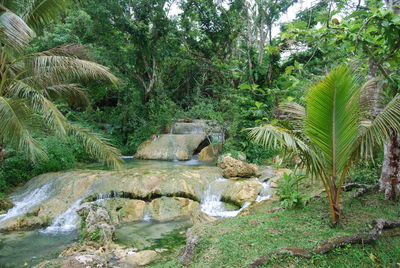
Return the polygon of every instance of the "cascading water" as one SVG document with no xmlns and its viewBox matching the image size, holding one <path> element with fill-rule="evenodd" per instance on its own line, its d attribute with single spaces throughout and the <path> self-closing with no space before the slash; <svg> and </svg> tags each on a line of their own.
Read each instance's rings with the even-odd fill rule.
<svg viewBox="0 0 400 268">
<path fill-rule="evenodd" d="M 147 208 L 144 214 L 143 221 L 148 222 L 152 221 L 152 217 L 150 209 Z"/>
<path fill-rule="evenodd" d="M 83 198 L 81 198 L 74 203 L 73 203 L 71 207 L 70 207 L 63 213 L 57 217 L 53 219 L 52 224 L 46 228 L 40 231 L 42 233 L 54 234 L 61 233 L 70 232 L 75 230 L 79 219 L 79 217 L 76 211 L 78 208 Z"/>
<path fill-rule="evenodd" d="M 223 187 L 221 191 L 221 184 L 229 181 L 223 178 L 217 178 L 214 182 L 210 183 L 209 186 L 201 203 L 201 211 L 205 213 L 210 216 L 217 217 L 234 217 L 238 215 L 242 210 L 248 207 L 252 203 L 248 202 L 244 203 L 240 209 L 236 210 L 227 210 L 226 205 L 221 199 L 223 192 Z M 265 182 L 261 182 L 257 179 L 262 185 L 262 189 L 261 189 L 259 194 L 254 202 L 260 202 L 266 200 L 268 200 L 271 196 L 270 181 Z"/>
<path fill-rule="evenodd" d="M 223 184 L 229 180 L 222 178 L 217 178 L 215 181 L 210 183 L 207 190 L 206 191 L 203 199 L 201 203 L 201 211 L 211 216 L 222 217 L 224 217 L 224 212 L 226 212 L 226 210 L 223 203 L 221 199 L 223 192 L 223 187 L 221 187 L 221 184 Z"/>
<path fill-rule="evenodd" d="M 22 215 L 26 214 L 29 210 L 38 205 L 44 201 L 49 198 L 51 191 L 52 187 L 52 183 L 48 183 L 40 187 L 41 188 L 34 189 L 25 193 L 10 198 L 14 202 L 14 207 L 9 210 L 6 214 L 0 215 L 0 222 Z"/>
<path fill-rule="evenodd" d="M 254 201 L 259 202 L 264 201 L 270 199 L 272 194 L 270 184 L 271 186 L 271 180 L 269 180 L 266 182 L 261 182 L 258 180 L 262 185 L 263 186 L 256 200 Z"/>
</svg>

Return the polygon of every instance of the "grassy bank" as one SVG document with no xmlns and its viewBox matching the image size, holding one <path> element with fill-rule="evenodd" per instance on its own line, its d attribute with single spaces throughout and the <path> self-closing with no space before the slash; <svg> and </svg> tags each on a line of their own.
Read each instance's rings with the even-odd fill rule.
<svg viewBox="0 0 400 268">
<path fill-rule="evenodd" d="M 271 207 L 270 202 L 262 203 L 253 208 L 250 215 L 227 219 L 194 227 L 194 233 L 201 236 L 194 259 L 187 267 L 246 267 L 262 256 L 269 255 L 282 248 L 300 247 L 310 251 L 320 243 L 334 237 L 367 232 L 371 230 L 373 220 L 377 218 L 396 219 L 400 218 L 400 203 L 383 200 L 382 193 L 370 192 L 358 198 L 351 198 L 353 192 L 345 193 L 344 206 L 344 217 L 339 227 L 331 228 L 327 202 L 324 197 L 314 200 L 303 208 L 297 209 L 289 209 L 273 213 L 266 213 Z M 262 267 L 400 267 L 400 236 L 389 237 L 400 229 L 394 229 L 385 232 L 376 243 L 369 245 L 353 245 L 335 249 L 329 253 L 322 255 L 315 255 L 309 259 L 285 256 L 272 257 Z M 179 248 L 174 253 L 164 258 L 162 262 L 156 263 L 152 267 L 184 267 L 178 263 Z"/>
</svg>

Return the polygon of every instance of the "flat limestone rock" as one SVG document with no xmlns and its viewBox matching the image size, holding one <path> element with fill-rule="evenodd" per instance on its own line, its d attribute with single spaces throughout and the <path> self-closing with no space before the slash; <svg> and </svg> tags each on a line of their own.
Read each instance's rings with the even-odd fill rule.
<svg viewBox="0 0 400 268">
<path fill-rule="evenodd" d="M 206 133 L 195 133 L 193 134 L 166 134 L 156 135 L 151 139 L 141 144 L 134 158 L 140 159 L 155 160 L 190 160 L 194 152 L 199 146 L 206 138 Z"/>
</svg>

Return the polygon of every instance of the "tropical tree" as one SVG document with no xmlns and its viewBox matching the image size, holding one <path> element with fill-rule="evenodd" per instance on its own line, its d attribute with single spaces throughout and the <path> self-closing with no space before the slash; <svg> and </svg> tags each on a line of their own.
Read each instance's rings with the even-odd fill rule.
<svg viewBox="0 0 400 268">
<path fill-rule="evenodd" d="M 41 157 L 46 157 L 38 141 L 35 137 L 39 134 L 53 134 L 63 137 L 74 134 L 82 143 L 84 148 L 95 157 L 108 164 L 119 167 L 121 162 L 118 151 L 103 138 L 87 129 L 81 126 L 70 123 L 57 107 L 54 101 L 67 101 L 74 104 L 87 105 L 88 101 L 84 92 L 78 83 L 90 80 L 98 80 L 107 81 L 115 84 L 120 81 L 105 67 L 90 61 L 83 46 L 75 45 L 67 45 L 36 53 L 29 52 L 29 45 L 35 35 L 34 30 L 40 31 L 42 27 L 55 18 L 61 10 L 76 1 L 60 0 L 23 0 L 19 1 L 1 1 L 0 10 L 0 68 L 0 153 L 6 146 L 27 152 L 34 160 Z"/>
<path fill-rule="evenodd" d="M 320 178 L 324 185 L 328 197 L 332 219 L 335 225 L 338 221 L 342 213 L 341 198 L 341 190 L 348 174 L 349 169 L 357 159 L 372 157 L 374 148 L 383 146 L 384 142 L 389 138 L 393 130 L 399 133 L 400 129 L 400 95 L 395 96 L 373 120 L 368 120 L 369 108 L 372 100 L 366 97 L 372 83 L 368 82 L 363 87 L 359 86 L 358 80 L 348 67 L 341 66 L 331 72 L 320 82 L 310 88 L 306 95 L 305 107 L 295 103 L 284 103 L 279 107 L 285 118 L 292 119 L 287 122 L 281 121 L 275 123 L 249 129 L 249 137 L 256 142 L 283 152 L 285 156 L 299 155 L 302 164 L 312 176 Z"/>
</svg>

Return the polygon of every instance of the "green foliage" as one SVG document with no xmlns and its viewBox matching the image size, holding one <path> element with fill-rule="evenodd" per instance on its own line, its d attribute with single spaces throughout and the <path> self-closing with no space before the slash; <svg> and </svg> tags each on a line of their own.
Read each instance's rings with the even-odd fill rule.
<svg viewBox="0 0 400 268">
<path fill-rule="evenodd" d="M 31 178 L 36 175 L 33 171 L 34 171 L 35 167 L 33 163 L 26 156 L 22 155 L 11 154 L 5 159 L 4 163 L 0 168 L 0 185 L 1 187 L 0 192 L 3 192 L 9 189 L 9 187 L 14 187 L 20 184 L 25 182 Z"/>
<path fill-rule="evenodd" d="M 56 137 L 50 137 L 42 139 L 47 157 L 36 162 L 33 162 L 26 154 L 22 154 L 15 151 L 8 152 L 4 161 L 3 165 L 0 166 L 0 192 L 4 192 L 27 181 L 33 177 L 43 173 L 64 170 L 73 168 L 75 166 L 76 160 L 74 147 L 79 147 L 71 141 L 65 140 L 63 141 Z"/>
<path fill-rule="evenodd" d="M 95 229 L 95 230 L 91 232 L 88 234 L 86 234 L 88 239 L 88 240 L 93 241 L 98 241 L 100 238 L 100 229 Z"/>
<path fill-rule="evenodd" d="M 163 99 L 161 98 L 156 100 L 154 99 L 150 100 L 143 108 L 143 110 L 138 111 L 134 111 L 136 120 L 132 126 L 132 132 L 129 134 L 127 142 L 127 147 L 129 147 L 125 150 L 132 153 L 135 152 L 140 144 L 148 139 L 152 135 L 160 133 L 165 127 L 173 122 L 174 117 L 176 108 L 176 104 L 167 98 Z M 144 114 L 146 115 L 144 117 L 140 116 Z"/>
<path fill-rule="evenodd" d="M 360 97 L 368 87 L 360 87 L 357 81 L 347 66 L 340 66 L 328 74 L 322 81 L 316 84 L 307 92 L 305 108 L 296 103 L 281 105 L 281 113 L 288 116 L 290 124 L 280 123 L 269 124 L 249 129 L 250 138 L 256 142 L 270 148 L 281 150 L 284 155 L 288 156 L 299 155 L 302 164 L 312 176 L 317 177 L 322 181 L 327 191 L 332 217 L 335 224 L 340 217 L 340 213 L 337 209 L 340 203 L 340 196 L 338 191 L 342 186 L 354 161 L 358 159 L 371 157 L 371 152 L 383 144 L 389 137 L 390 129 L 400 132 L 400 96 L 396 96 L 374 119 L 367 124 L 368 120 L 362 117 L 370 107 L 365 107 L 359 103 Z"/>
<path fill-rule="evenodd" d="M 380 174 L 382 166 L 382 161 L 380 156 L 374 163 L 370 162 L 363 162 L 359 163 L 352 168 L 349 173 L 349 181 L 362 184 L 366 184 L 373 185 L 377 183 L 380 176 Z"/>
<path fill-rule="evenodd" d="M 56 137 L 49 137 L 44 140 L 44 142 L 47 158 L 43 160 L 41 160 L 34 164 L 35 168 L 35 173 L 38 174 L 55 171 L 70 169 L 74 167 L 76 161 L 73 148 L 68 141 L 63 141 Z"/>
<path fill-rule="evenodd" d="M 282 178 L 278 181 L 278 189 L 277 194 L 281 200 L 280 205 L 286 208 L 295 208 L 302 207 L 305 203 L 307 201 L 305 196 L 301 192 L 299 189 L 299 186 L 302 181 L 307 178 L 306 176 L 295 172 L 288 174 L 284 173 Z"/>
</svg>

